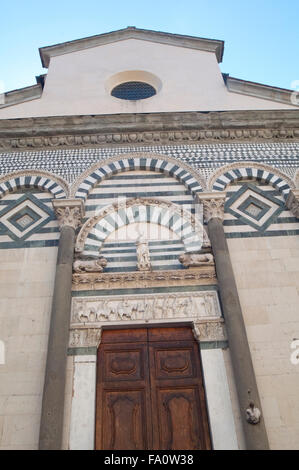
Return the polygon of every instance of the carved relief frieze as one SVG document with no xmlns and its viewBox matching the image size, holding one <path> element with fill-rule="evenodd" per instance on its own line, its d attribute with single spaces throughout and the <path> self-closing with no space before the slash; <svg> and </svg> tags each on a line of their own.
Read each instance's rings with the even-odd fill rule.
<svg viewBox="0 0 299 470">
<path fill-rule="evenodd" d="M 98 290 L 110 288 L 140 287 L 169 286 L 203 284 L 210 284 L 215 285 L 217 282 L 215 268 L 213 263 L 206 263 L 201 266 L 194 268 L 190 265 L 189 269 L 177 270 L 140 271 L 123 273 L 108 273 L 102 272 L 94 273 L 88 272 L 78 273 L 74 273 L 72 279 L 73 285 L 72 289 L 75 291 L 86 290 Z"/>
<path fill-rule="evenodd" d="M 124 321 L 145 322 L 160 320 L 166 321 L 171 320 L 197 321 L 205 319 L 221 319 L 221 312 L 216 291 L 201 291 L 203 292 L 181 293 L 153 294 L 144 295 L 110 296 L 74 298 L 73 303 L 71 322 L 72 328 L 76 328 L 81 326 L 92 327 L 109 323 L 119 323 Z"/>
</svg>

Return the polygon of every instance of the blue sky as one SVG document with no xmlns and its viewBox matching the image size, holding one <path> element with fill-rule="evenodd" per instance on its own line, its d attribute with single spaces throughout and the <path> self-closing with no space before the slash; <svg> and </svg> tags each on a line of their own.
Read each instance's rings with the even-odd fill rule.
<svg viewBox="0 0 299 470">
<path fill-rule="evenodd" d="M 92 0 L 53 0 L 49 2 L 33 0 L 12 0 L 1 4 L 0 55 L 0 92 L 11 90 L 35 84 L 35 76 L 47 71 L 41 67 L 38 48 L 45 46 L 124 28 L 128 26 L 216 39 L 225 40 L 224 59 L 220 69 L 234 77 L 284 88 L 291 88 L 294 81 L 299 81 L 299 0 L 216 0 L 209 2 L 205 0 L 116 0 L 112 1 Z"/>
</svg>

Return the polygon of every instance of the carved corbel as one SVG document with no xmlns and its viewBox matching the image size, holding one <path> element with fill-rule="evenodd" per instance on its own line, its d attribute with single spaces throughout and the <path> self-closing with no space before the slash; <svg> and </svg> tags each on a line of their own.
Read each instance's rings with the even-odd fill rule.
<svg viewBox="0 0 299 470">
<path fill-rule="evenodd" d="M 287 208 L 292 212 L 295 217 L 299 218 L 299 189 L 294 189 L 289 192 L 289 194 L 286 203 Z"/>
<path fill-rule="evenodd" d="M 223 221 L 224 217 L 224 207 L 226 196 L 226 192 L 212 192 L 210 193 L 203 193 L 197 194 L 198 202 L 203 204 L 203 213 L 204 221 L 207 225 L 212 218 L 218 218 Z"/>
<path fill-rule="evenodd" d="M 81 225 L 84 214 L 84 205 L 82 199 L 62 199 L 58 200 L 54 199 L 52 203 L 55 213 L 60 229 L 64 226 L 70 226 L 75 230 Z"/>
</svg>

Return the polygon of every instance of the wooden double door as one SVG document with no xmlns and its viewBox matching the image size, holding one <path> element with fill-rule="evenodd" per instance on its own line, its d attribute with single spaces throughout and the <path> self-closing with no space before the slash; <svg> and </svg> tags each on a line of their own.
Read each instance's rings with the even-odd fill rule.
<svg viewBox="0 0 299 470">
<path fill-rule="evenodd" d="M 211 445 L 198 345 L 194 338 L 190 326 L 182 327 L 157 327 L 111 330 L 104 330 L 98 352 L 96 410 L 96 449 L 127 450 L 169 450 L 210 449 Z"/>
</svg>

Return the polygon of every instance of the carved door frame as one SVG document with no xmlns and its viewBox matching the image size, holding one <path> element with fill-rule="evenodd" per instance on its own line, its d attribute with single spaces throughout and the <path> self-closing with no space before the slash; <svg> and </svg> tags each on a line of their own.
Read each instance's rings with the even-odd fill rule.
<svg viewBox="0 0 299 470">
<path fill-rule="evenodd" d="M 215 318 L 210 320 L 204 319 L 199 322 L 194 320 L 188 321 L 160 321 L 150 322 L 143 321 L 139 323 L 129 322 L 113 324 L 106 322 L 94 328 L 84 325 L 78 334 L 83 335 L 86 342 L 86 347 L 80 345 L 73 358 L 73 391 L 70 406 L 71 410 L 69 422 L 69 435 L 68 440 L 70 449 L 83 449 L 90 450 L 94 449 L 95 421 L 96 381 L 97 357 L 97 350 L 99 346 L 103 329 L 140 328 L 147 326 L 159 327 L 166 326 L 176 326 L 188 325 L 192 327 L 194 337 L 198 343 L 202 360 L 202 372 L 205 388 L 211 437 L 214 449 L 238 449 L 237 433 L 232 408 L 231 395 L 229 390 L 227 373 L 221 346 L 202 351 L 200 345 L 214 330 L 222 335 L 218 341 L 223 339 L 223 318 Z M 214 390 L 216 384 L 218 388 L 216 397 Z M 75 330 L 70 329 L 73 335 Z"/>
</svg>

